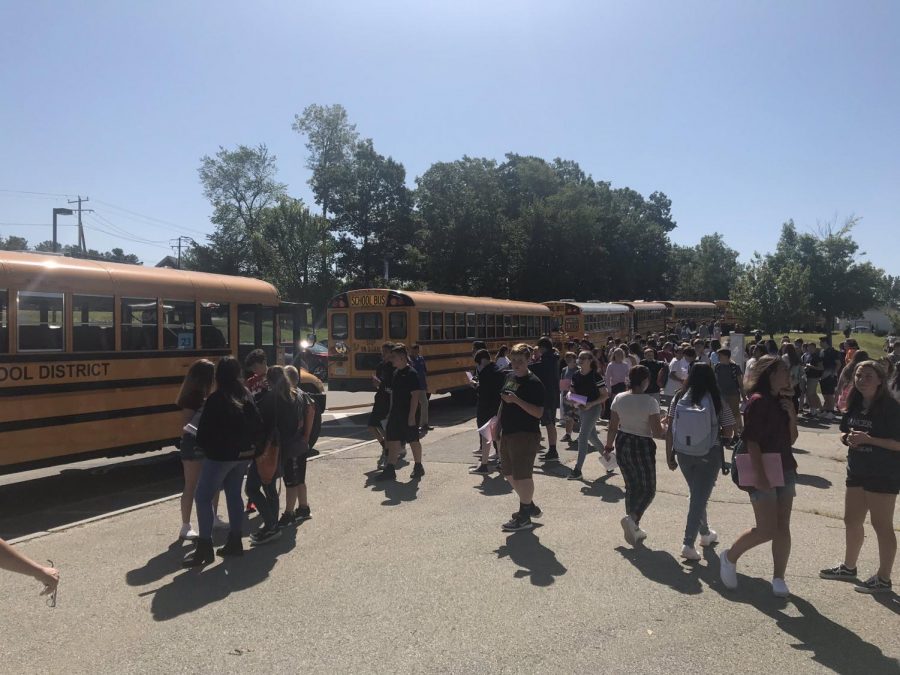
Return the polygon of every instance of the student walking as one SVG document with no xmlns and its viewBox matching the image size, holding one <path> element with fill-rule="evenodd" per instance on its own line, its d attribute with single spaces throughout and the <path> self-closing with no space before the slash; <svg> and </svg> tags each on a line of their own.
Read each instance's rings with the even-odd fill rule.
<svg viewBox="0 0 900 675">
<path fill-rule="evenodd" d="M 729 410 L 734 420 L 734 435 L 740 435 L 743 429 L 742 416 L 740 410 L 741 403 L 746 399 L 744 392 L 744 377 L 739 366 L 732 361 L 732 351 L 727 348 L 718 349 L 719 362 L 713 367 L 718 387 L 723 403 Z"/>
<path fill-rule="evenodd" d="M 394 371 L 390 356 L 393 343 L 387 342 L 381 345 L 382 360 L 376 368 L 372 380 L 374 386 L 376 390 L 372 408 L 367 425 L 369 433 L 378 441 L 382 448 L 382 452 L 378 462 L 379 469 L 385 463 L 387 454 L 384 431 L 382 424 L 387 417 L 390 410 L 391 390 L 391 384 Z"/>
<path fill-rule="evenodd" d="M 821 570 L 820 578 L 857 580 L 857 560 L 865 539 L 864 524 L 868 513 L 877 538 L 879 555 L 879 567 L 875 574 L 854 588 L 860 593 L 887 593 L 892 591 L 891 575 L 897 549 L 897 540 L 893 525 L 894 513 L 897 496 L 900 491 L 900 403 L 889 394 L 887 372 L 880 363 L 869 360 L 859 363 L 855 369 L 853 389 L 849 395 L 847 410 L 841 423 L 842 441 L 848 448 L 845 506 L 845 552 L 843 562 L 835 567 Z"/>
<path fill-rule="evenodd" d="M 499 369 L 491 359 L 488 349 L 480 349 L 475 355 L 477 374 L 477 379 L 474 383 L 477 393 L 476 418 L 477 429 L 480 429 L 498 414 L 501 401 L 500 394 L 506 378 L 507 374 Z M 490 449 L 496 446 L 496 441 L 488 441 L 486 437 L 479 433 L 480 441 L 480 462 L 477 466 L 470 468 L 469 473 L 484 475 L 490 474 L 489 462 L 490 458 Z"/>
<path fill-rule="evenodd" d="M 576 403 L 575 407 L 579 413 L 581 424 L 578 440 L 578 458 L 575 466 L 568 480 L 579 480 L 583 478 L 582 469 L 586 458 L 592 444 L 597 451 L 603 451 L 603 444 L 597 432 L 596 424 L 603 406 L 608 396 L 606 388 L 598 385 L 594 357 L 589 351 L 583 351 L 578 356 L 577 362 L 579 369 L 572 375 L 570 392 L 586 399 L 586 403 Z"/>
<path fill-rule="evenodd" d="M 311 511 L 308 499 L 308 491 L 306 483 L 307 465 L 310 452 L 310 442 L 315 423 L 316 411 L 315 403 L 307 393 L 299 389 L 300 376 L 298 370 L 292 366 L 288 366 L 284 369 L 291 386 L 291 394 L 296 407 L 299 427 L 292 438 L 285 443 L 283 451 L 283 478 L 285 489 L 285 510 L 279 522 L 279 527 L 302 522 L 311 518 Z"/>
<path fill-rule="evenodd" d="M 699 533 L 702 546 L 709 546 L 718 541 L 718 534 L 708 526 L 707 505 L 723 462 L 722 429 L 728 434 L 733 433 L 734 419 L 729 408 L 723 404 L 713 370 L 709 364 L 695 363 L 689 374 L 685 389 L 677 394 L 669 409 L 666 436 L 666 458 L 670 470 L 680 469 L 689 487 L 690 499 L 681 556 L 687 560 L 698 561 L 702 557 L 694 546 Z"/>
<path fill-rule="evenodd" d="M 534 361 L 528 367 L 541 381 L 545 394 L 541 423 L 547 433 L 548 450 L 539 458 L 544 462 L 558 462 L 556 418 L 556 405 L 559 395 L 559 357 L 549 337 L 543 337 L 538 340 Z"/>
<path fill-rule="evenodd" d="M 422 448 L 416 416 L 419 403 L 419 378 L 410 366 L 406 346 L 402 344 L 395 344 L 390 351 L 390 360 L 394 370 L 392 375 L 390 407 L 385 433 L 387 452 L 387 460 L 382 471 L 376 480 L 396 480 L 396 464 L 400 456 L 401 444 L 407 443 L 413 451 L 414 465 L 411 475 L 413 479 L 419 479 L 425 475 L 422 459 Z"/>
<path fill-rule="evenodd" d="M 605 449 L 608 454 L 615 447 L 616 456 L 626 487 L 625 503 L 626 515 L 621 521 L 626 541 L 633 546 L 641 542 L 647 537 L 647 533 L 639 527 L 643 515 L 655 496 L 656 489 L 655 438 L 663 438 L 659 402 L 645 393 L 650 377 L 648 369 L 643 366 L 635 366 L 629 371 L 628 382 L 629 389 L 617 395 L 611 405 L 611 415 Z"/>
<path fill-rule="evenodd" d="M 513 488 L 520 501 L 519 510 L 513 514 L 511 520 L 503 524 L 502 529 L 509 532 L 531 529 L 533 525 L 531 518 L 540 516 L 542 512 L 533 501 L 534 489 L 533 466 L 540 444 L 540 421 L 543 415 L 545 392 L 541 380 L 528 369 L 531 350 L 526 344 L 516 344 L 510 352 L 512 372 L 507 378 L 501 393 L 501 407 L 499 411 L 501 472 Z"/>
<path fill-rule="evenodd" d="M 417 343 L 411 346 L 411 364 L 419 379 L 419 425 L 421 430 L 426 432 L 433 429 L 429 423 L 429 402 L 427 388 L 427 366 L 425 358 L 420 353 L 420 347 Z"/>
<path fill-rule="evenodd" d="M 577 363 L 577 355 L 571 351 L 566 353 L 564 357 L 565 365 L 560 374 L 560 415 L 564 422 L 566 432 L 560 442 L 565 443 L 573 443 L 572 434 L 574 430 L 575 422 L 575 413 L 574 406 L 567 399 L 567 395 L 570 390 L 572 377 L 579 369 Z"/>
<path fill-rule="evenodd" d="M 786 598 L 789 594 L 785 574 L 791 548 L 790 520 L 795 492 L 797 464 L 791 447 L 798 434 L 788 366 L 777 356 L 766 355 L 759 358 L 747 375 L 746 380 L 750 396 L 745 413 L 743 439 L 758 479 L 755 487 L 747 488 L 757 524 L 739 536 L 732 546 L 720 554 L 720 576 L 727 589 L 735 589 L 738 583 L 736 565 L 741 556 L 749 550 L 764 543 L 772 542 L 773 569 L 772 588 L 774 595 Z M 784 485 L 777 487 L 771 486 L 764 469 L 763 454 L 779 454 Z"/>
<path fill-rule="evenodd" d="M 612 401 L 618 394 L 626 391 L 629 379 L 628 375 L 631 367 L 630 362 L 626 361 L 625 351 L 622 348 L 618 347 L 612 351 L 612 359 L 607 366 L 604 379 L 610 394 L 604 409 L 603 418 L 610 419 L 610 408 Z"/>
</svg>

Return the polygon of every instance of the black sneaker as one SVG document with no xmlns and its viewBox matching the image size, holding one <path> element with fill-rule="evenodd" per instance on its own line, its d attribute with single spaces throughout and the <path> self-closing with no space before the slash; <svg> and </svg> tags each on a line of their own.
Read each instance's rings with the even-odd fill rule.
<svg viewBox="0 0 900 675">
<path fill-rule="evenodd" d="M 411 475 L 414 478 L 420 478 L 424 476 L 425 472 L 423 464 L 419 462 L 414 464 L 414 466 Z"/>
<path fill-rule="evenodd" d="M 823 579 L 842 580 L 855 580 L 857 577 L 857 569 L 848 567 L 842 563 L 835 567 L 821 570 L 819 573 L 819 577 Z"/>
<path fill-rule="evenodd" d="M 872 577 L 856 586 L 855 586 L 854 590 L 860 593 L 870 594 L 887 593 L 892 592 L 892 585 L 890 580 L 885 580 L 874 574 Z"/>
<path fill-rule="evenodd" d="M 571 444 L 575 442 L 571 437 L 570 434 L 565 434 L 559 441 L 563 443 L 567 443 Z"/>
<path fill-rule="evenodd" d="M 569 476 L 566 478 L 569 480 L 580 480 L 583 478 L 583 474 L 581 470 L 577 469 L 573 469 Z"/>
<path fill-rule="evenodd" d="M 533 524 L 529 515 L 525 514 L 515 513 L 509 522 L 502 524 L 502 530 L 509 532 L 528 530 L 533 528 Z"/>
<path fill-rule="evenodd" d="M 309 506 L 298 506 L 294 513 L 295 522 L 299 523 L 307 520 L 311 519 L 311 511 Z"/>
<path fill-rule="evenodd" d="M 540 518 L 543 514 L 542 510 L 533 501 L 530 506 L 529 513 L 528 512 L 529 517 L 534 518 Z"/>
<path fill-rule="evenodd" d="M 294 525 L 296 522 L 296 518 L 295 513 L 286 511 L 281 516 L 278 521 L 278 527 L 285 527 Z"/>
<path fill-rule="evenodd" d="M 489 475 L 491 472 L 487 464 L 479 464 L 478 466 L 469 468 L 469 474 Z"/>
<path fill-rule="evenodd" d="M 377 475 L 375 480 L 380 481 L 396 480 L 396 471 L 394 465 L 386 464 L 382 470 L 380 474 Z"/>
<path fill-rule="evenodd" d="M 278 539 L 283 534 L 276 524 L 270 528 L 262 528 L 250 536 L 251 545 L 256 546 L 266 544 Z"/>
<path fill-rule="evenodd" d="M 545 453 L 540 456 L 540 460 L 543 462 L 559 462 L 560 458 L 557 451 L 549 451 Z"/>
</svg>

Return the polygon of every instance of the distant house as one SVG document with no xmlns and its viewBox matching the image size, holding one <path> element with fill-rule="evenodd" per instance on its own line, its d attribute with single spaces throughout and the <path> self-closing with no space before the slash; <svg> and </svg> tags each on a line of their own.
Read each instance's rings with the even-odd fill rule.
<svg viewBox="0 0 900 675">
<path fill-rule="evenodd" d="M 882 306 L 884 307 L 870 309 L 863 312 L 861 317 L 852 319 L 844 318 L 839 319 L 839 326 L 841 330 L 848 327 L 852 329 L 859 326 L 864 326 L 868 328 L 872 331 L 882 331 L 891 332 L 893 324 L 891 315 L 900 313 L 898 310 L 889 306 Z"/>
<path fill-rule="evenodd" d="M 178 262 L 177 258 L 171 255 L 167 255 L 156 264 L 155 267 L 160 268 L 167 268 L 178 269 Z"/>
</svg>

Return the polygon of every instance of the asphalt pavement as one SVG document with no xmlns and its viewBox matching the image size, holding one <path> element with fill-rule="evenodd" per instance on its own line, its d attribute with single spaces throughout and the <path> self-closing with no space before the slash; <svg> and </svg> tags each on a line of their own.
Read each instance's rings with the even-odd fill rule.
<svg viewBox="0 0 900 675">
<path fill-rule="evenodd" d="M 804 426 L 797 444 L 800 476 L 793 520 L 794 546 L 787 577 L 793 596 L 777 600 L 770 591 L 771 559 L 766 547 L 749 552 L 739 563 L 740 589 L 728 592 L 719 581 L 717 552 L 753 521 L 748 499 L 726 478 L 721 478 L 710 503 L 710 520 L 723 541 L 698 564 L 678 560 L 688 495 L 681 473 L 670 473 L 658 453 L 659 492 L 641 524 L 650 534 L 645 546 L 632 548 L 622 538 L 623 482 L 619 474 L 606 477 L 594 455 L 586 462 L 584 482 L 564 480 L 577 453 L 563 449 L 563 463 L 536 472 L 536 497 L 545 514 L 534 531 L 508 534 L 499 529 L 518 504 L 501 478 L 468 475 L 476 439 L 471 410 L 443 401 L 433 406 L 436 429 L 424 438 L 426 477 L 412 482 L 409 465 L 399 468 L 399 482 L 385 485 L 372 481 L 379 448 L 366 440 L 360 409 L 328 421 L 338 434 L 310 465 L 308 479 L 313 519 L 285 532 L 280 540 L 201 570 L 182 570 L 179 562 L 189 546 L 174 541 L 179 525 L 177 501 L 164 501 L 85 523 L 42 534 L 18 544 L 30 557 L 54 560 L 62 573 L 57 609 L 46 607 L 34 581 L 6 574 L 0 575 L 0 596 L 7 627 L 0 637 L 0 671 L 14 673 L 276 672 L 445 673 L 493 672 L 752 673 L 900 673 L 900 605 L 896 596 L 876 598 L 854 593 L 851 584 L 819 580 L 816 571 L 841 559 L 844 453 L 834 426 Z M 878 552 L 869 528 L 859 567 L 865 576 L 874 572 Z"/>
</svg>

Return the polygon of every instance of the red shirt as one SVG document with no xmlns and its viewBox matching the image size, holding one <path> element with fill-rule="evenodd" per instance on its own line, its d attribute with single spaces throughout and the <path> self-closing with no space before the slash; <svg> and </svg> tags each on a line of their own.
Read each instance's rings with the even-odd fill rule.
<svg viewBox="0 0 900 675">
<path fill-rule="evenodd" d="M 759 445 L 763 453 L 781 453 L 784 472 L 795 471 L 798 465 L 793 455 L 791 444 L 790 421 L 789 415 L 781 408 L 780 399 L 774 396 L 755 393 L 750 398 L 744 414 L 744 427 L 743 438 L 745 442 L 754 441 Z"/>
</svg>

